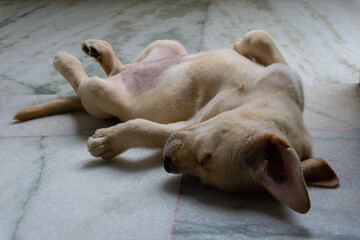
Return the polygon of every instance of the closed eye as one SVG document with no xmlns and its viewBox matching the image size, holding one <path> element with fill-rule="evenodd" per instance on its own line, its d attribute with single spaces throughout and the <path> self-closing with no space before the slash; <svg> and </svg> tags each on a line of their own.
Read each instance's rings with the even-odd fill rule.
<svg viewBox="0 0 360 240">
<path fill-rule="evenodd" d="M 211 154 L 207 154 L 201 159 L 200 164 L 202 166 L 206 166 L 207 162 L 211 159 L 212 155 Z"/>
</svg>

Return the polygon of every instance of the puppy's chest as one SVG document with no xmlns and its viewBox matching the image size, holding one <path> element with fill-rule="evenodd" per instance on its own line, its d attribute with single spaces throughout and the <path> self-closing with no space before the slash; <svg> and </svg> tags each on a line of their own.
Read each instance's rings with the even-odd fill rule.
<svg viewBox="0 0 360 240">
<path fill-rule="evenodd" d="M 133 94 L 139 93 L 150 90 L 158 86 L 164 81 L 166 81 L 163 76 L 165 72 L 174 66 L 180 64 L 183 60 L 183 56 L 168 56 L 170 57 L 159 58 L 161 59 L 149 60 L 145 61 L 135 64 L 119 74 L 118 80 L 128 93 Z"/>
</svg>

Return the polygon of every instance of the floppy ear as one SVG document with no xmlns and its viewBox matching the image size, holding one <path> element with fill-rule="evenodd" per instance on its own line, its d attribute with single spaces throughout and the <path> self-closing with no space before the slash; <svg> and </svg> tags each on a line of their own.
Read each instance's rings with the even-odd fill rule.
<svg viewBox="0 0 360 240">
<path fill-rule="evenodd" d="M 301 165 L 305 180 L 308 185 L 316 186 L 321 187 L 326 187 L 330 188 L 333 187 L 337 187 L 339 184 L 339 179 L 336 174 L 335 172 L 326 161 L 320 158 L 316 158 L 314 159 L 309 159 L 302 162 L 301 161 Z"/>
<path fill-rule="evenodd" d="M 271 133 L 266 133 L 261 138 L 259 142 L 257 142 L 257 150 L 248 157 L 246 161 L 250 171 L 250 174 L 255 181 L 265 187 L 272 195 L 295 211 L 301 213 L 306 213 L 310 208 L 310 202 L 302 171 L 299 157 L 293 148 L 283 139 Z"/>
</svg>

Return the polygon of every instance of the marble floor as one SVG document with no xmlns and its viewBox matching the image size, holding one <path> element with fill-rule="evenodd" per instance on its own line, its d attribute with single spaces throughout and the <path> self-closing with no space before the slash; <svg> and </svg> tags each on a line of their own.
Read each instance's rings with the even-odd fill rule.
<svg viewBox="0 0 360 240">
<path fill-rule="evenodd" d="M 24 240 L 31 239 L 318 239 L 360 239 L 360 160 L 360 108 L 359 85 L 360 53 L 358 23 L 360 19 L 360 2 L 355 0 L 339 1 L 223 0 L 142 1 L 138 0 L 80 1 L 12 1 L 0 1 L 0 239 Z M 325 158 L 338 173 L 342 184 L 336 189 L 309 188 L 312 207 L 307 215 L 294 213 L 267 194 L 251 196 L 225 194 L 176 175 L 168 174 L 163 170 L 161 152 L 156 150 L 138 149 L 128 151 L 113 161 L 107 162 L 94 158 L 87 152 L 86 139 L 97 129 L 118 123 L 114 119 L 98 120 L 83 112 L 69 113 L 16 124 L 11 118 L 20 108 L 57 97 L 57 94 L 73 94 L 71 87 L 52 67 L 52 58 L 57 51 L 66 51 L 78 57 L 89 75 L 105 76 L 100 67 L 81 52 L 80 42 L 86 38 L 104 39 L 111 43 L 122 62 L 129 62 L 149 43 L 157 39 L 177 39 L 191 52 L 222 48 L 231 48 L 233 43 L 250 29 L 264 29 L 272 35 L 290 65 L 299 72 L 305 84 L 306 104 L 304 118 L 315 143 L 315 156 Z"/>
</svg>

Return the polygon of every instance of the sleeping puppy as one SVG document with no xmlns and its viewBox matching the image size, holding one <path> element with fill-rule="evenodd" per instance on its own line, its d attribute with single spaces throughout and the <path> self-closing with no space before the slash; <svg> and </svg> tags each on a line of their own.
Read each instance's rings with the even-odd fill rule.
<svg viewBox="0 0 360 240">
<path fill-rule="evenodd" d="M 117 117 L 123 123 L 107 128 L 97 130 L 88 141 L 88 150 L 94 156 L 109 160 L 131 148 L 139 147 L 154 148 L 163 148 L 164 165 L 166 172 L 190 174 L 199 177 L 203 183 L 227 192 L 256 192 L 265 189 L 282 202 L 299 213 L 307 213 L 310 207 L 310 202 L 305 182 L 311 185 L 326 187 L 336 187 L 339 181 L 335 173 L 323 159 L 312 157 L 312 140 L 303 124 L 304 97 L 302 83 L 298 74 L 291 69 L 269 35 L 265 31 L 256 30 L 248 33 L 234 44 L 233 49 L 219 50 L 189 54 L 181 44 L 175 41 L 165 40 L 156 41 L 148 46 L 129 64 L 123 65 L 115 55 L 110 44 L 101 40 L 87 40 L 82 43 L 83 51 L 100 63 L 107 74 L 108 78 L 88 77 L 77 58 L 65 52 L 58 52 L 54 58 L 54 66 L 68 81 L 76 92 L 76 96 L 50 101 L 23 109 L 16 114 L 15 119 L 21 121 L 66 111 L 83 108 L 92 115 L 100 118 Z"/>
</svg>

